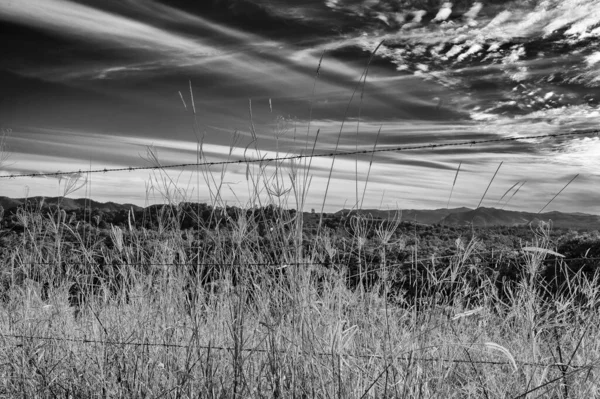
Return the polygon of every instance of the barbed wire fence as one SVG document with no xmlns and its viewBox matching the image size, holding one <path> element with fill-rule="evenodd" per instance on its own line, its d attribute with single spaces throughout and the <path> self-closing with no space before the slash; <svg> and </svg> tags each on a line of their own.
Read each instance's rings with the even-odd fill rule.
<svg viewBox="0 0 600 399">
<path fill-rule="evenodd" d="M 329 152 L 318 154 L 305 154 L 247 159 L 203 162 L 147 166 L 97 169 L 48 172 L 17 174 L 8 174 L 0 175 L 0 179 L 13 179 L 27 177 L 53 177 L 66 176 L 78 174 L 89 174 L 106 173 L 127 171 L 172 169 L 189 167 L 260 163 L 279 162 L 312 158 L 334 157 L 389 152 L 396 152 L 446 148 L 479 145 L 508 142 L 514 142 L 552 138 L 557 139 L 572 136 L 576 136 L 599 135 L 600 129 L 587 129 L 585 130 L 574 130 L 570 132 L 497 138 L 491 139 L 461 141 L 450 143 L 429 143 L 420 145 L 406 146 L 399 146 L 383 148 L 375 148 L 352 151 L 347 151 Z"/>
<path fill-rule="evenodd" d="M 271 348 L 267 349 L 259 347 L 245 348 L 235 348 L 230 346 L 218 345 L 208 345 L 196 344 L 190 345 L 173 343 L 155 342 L 122 341 L 110 340 L 102 340 L 86 338 L 74 338 L 42 336 L 19 334 L 6 333 L 0 332 L 0 337 L 23 341 L 27 340 L 34 341 L 34 340 L 52 342 L 67 342 L 94 345 L 104 345 L 124 347 L 155 347 L 188 349 L 192 348 L 206 350 L 229 351 L 239 350 L 249 353 L 269 353 L 273 351 L 285 354 L 290 352 L 286 349 L 275 349 Z M 486 360 L 473 360 L 437 357 L 424 357 L 414 356 L 414 353 L 429 349 L 436 349 L 440 346 L 429 346 L 429 347 L 402 352 L 389 356 L 378 354 L 364 354 L 309 351 L 302 351 L 298 349 L 297 352 L 306 355 L 320 357 L 325 357 L 340 356 L 349 358 L 380 359 L 392 358 L 397 361 L 412 361 L 477 364 L 503 366 L 512 364 L 509 360 L 504 361 Z M 524 367 L 561 368 L 566 365 L 559 363 L 547 363 L 526 361 L 514 359 L 516 363 Z M 574 369 L 588 367 L 596 361 L 589 364 L 573 364 L 568 367 Z M 14 342 L 13 347 L 23 347 L 24 343 Z"/>
</svg>

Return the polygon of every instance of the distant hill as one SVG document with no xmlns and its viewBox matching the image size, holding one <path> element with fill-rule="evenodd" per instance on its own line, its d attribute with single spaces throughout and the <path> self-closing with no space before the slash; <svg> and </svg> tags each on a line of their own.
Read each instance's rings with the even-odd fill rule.
<svg viewBox="0 0 600 399">
<path fill-rule="evenodd" d="M 374 209 L 350 210 L 346 209 L 338 211 L 335 215 L 346 215 L 359 213 L 363 215 L 370 215 L 374 218 L 379 219 L 386 219 L 393 218 L 399 212 L 402 221 L 409 221 L 424 224 L 433 224 L 438 223 L 447 216 L 454 214 L 458 214 L 472 210 L 470 208 L 460 207 L 462 208 L 426 210 L 380 210 Z"/>
<path fill-rule="evenodd" d="M 112 202 L 104 203 L 82 198 L 76 199 L 57 197 L 40 197 L 18 198 L 16 199 L 0 196 L 0 205 L 6 210 L 23 205 L 27 200 L 31 203 L 38 202 L 43 200 L 46 205 L 55 205 L 60 202 L 60 207 L 66 211 L 72 211 L 87 208 L 97 209 L 106 212 L 111 212 L 123 210 L 130 210 L 132 207 L 134 211 L 142 210 L 144 208 L 131 204 L 119 204 Z"/>
<path fill-rule="evenodd" d="M 494 208 L 479 208 L 475 210 L 463 207 L 462 208 L 425 210 L 401 210 L 401 220 L 425 224 L 433 224 L 437 223 L 454 226 L 462 226 L 471 225 L 479 227 L 494 226 L 513 226 L 526 225 L 532 222 L 536 223 L 540 221 L 546 222 L 551 221 L 553 225 L 558 228 L 586 229 L 593 230 L 600 229 L 600 216 L 581 213 L 566 213 L 554 211 L 538 215 L 534 213 L 503 210 Z M 392 218 L 397 211 L 388 211 L 372 209 L 359 210 L 358 213 L 371 216 L 378 219 L 385 219 Z M 335 214 L 341 215 L 356 214 L 357 210 L 341 210 Z"/>
<path fill-rule="evenodd" d="M 535 224 L 540 221 L 546 222 L 551 221 L 553 226 L 559 228 L 588 229 L 593 230 L 600 229 L 600 216 L 580 213 L 565 213 L 556 211 L 539 214 L 526 212 L 511 211 L 492 208 L 479 208 L 479 209 L 458 213 L 452 213 L 441 220 L 440 223 L 459 226 L 470 225 L 481 227 L 490 226 L 511 226 L 526 225 L 532 222 Z"/>
<path fill-rule="evenodd" d="M 437 223 L 452 226 L 473 226 L 480 227 L 503 226 L 521 226 L 542 221 L 546 222 L 551 221 L 554 227 L 593 230 L 600 230 L 600 216 L 577 212 L 573 213 L 565 213 L 556 211 L 539 214 L 482 207 L 474 210 L 469 208 L 463 207 L 459 208 L 426 210 L 382 210 L 372 209 L 354 210 L 344 209 L 333 214 L 340 217 L 359 213 L 365 215 L 370 215 L 376 219 L 391 219 L 399 212 L 402 221 L 431 225 Z M 9 198 L 0 196 L 0 204 L 5 211 L 23 205 L 25 201 L 38 202 L 43 199 L 45 204 L 52 205 L 60 203 L 61 208 L 67 211 L 73 211 L 91 207 L 107 213 L 133 209 L 135 211 L 140 211 L 144 208 L 131 204 L 120 204 L 112 202 L 104 203 L 81 198 L 77 199 L 54 197 Z"/>
</svg>

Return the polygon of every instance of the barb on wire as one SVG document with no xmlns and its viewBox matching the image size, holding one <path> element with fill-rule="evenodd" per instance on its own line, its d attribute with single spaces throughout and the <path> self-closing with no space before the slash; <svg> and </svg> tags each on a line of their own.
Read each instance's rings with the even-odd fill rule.
<svg viewBox="0 0 600 399">
<path fill-rule="evenodd" d="M 348 156 L 350 155 L 380 153 L 381 152 L 394 152 L 427 149 L 434 149 L 450 147 L 479 145 L 486 144 L 545 138 L 555 138 L 579 135 L 599 134 L 600 130 L 591 129 L 589 130 L 580 130 L 564 133 L 536 135 L 479 140 L 474 140 L 450 143 L 443 143 L 437 144 L 431 143 L 420 145 L 370 149 L 342 152 L 331 152 L 319 154 L 303 154 L 268 158 L 246 159 L 222 161 L 187 163 L 155 166 L 149 166 L 93 169 L 64 172 L 35 173 L 21 174 L 0 175 L 0 179 L 12 179 L 20 177 L 53 177 L 77 174 L 85 174 L 145 170 L 149 170 L 204 166 L 211 166 L 231 164 L 239 164 L 260 163 L 277 162 L 307 158 Z"/>
</svg>

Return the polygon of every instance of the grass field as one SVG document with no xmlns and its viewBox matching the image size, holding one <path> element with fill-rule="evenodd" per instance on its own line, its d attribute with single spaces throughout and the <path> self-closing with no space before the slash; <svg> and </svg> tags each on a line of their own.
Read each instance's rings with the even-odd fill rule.
<svg viewBox="0 0 600 399">
<path fill-rule="evenodd" d="M 310 157 L 303 163 L 257 164 L 249 167 L 247 178 L 251 185 L 248 211 L 223 212 L 222 181 L 225 171 L 198 170 L 213 198 L 208 222 L 192 211 L 173 213 L 173 207 L 162 208 L 152 229 L 141 227 L 131 213 L 125 226 L 100 229 L 98 219 L 70 220 L 62 209 L 36 206 L 20 209 L 15 216 L 20 231 L 5 236 L 2 252 L 2 303 L 0 309 L 0 395 L 4 397 L 223 397 L 372 398 L 455 397 L 516 398 L 522 397 L 583 398 L 599 396 L 598 370 L 600 354 L 597 274 L 572 273 L 557 287 L 540 278 L 546 256 L 556 256 L 547 224 L 540 225 L 532 234 L 519 263 L 514 265 L 516 280 L 509 282 L 481 272 L 473 258 L 478 239 L 458 245 L 441 268 L 433 258 L 415 266 L 425 278 L 412 281 L 411 274 L 400 274 L 391 259 L 397 249 L 399 213 L 386 222 L 372 224 L 366 216 L 349 216 L 341 234 L 320 222 L 307 233 L 303 213 L 286 209 L 303 209 L 310 183 Z M 167 171 L 157 171 L 165 193 L 177 192 Z M 86 186 L 77 176 L 64 182 L 65 194 Z M 182 214 L 197 221 L 194 229 L 181 229 Z M 330 260 L 351 255 L 353 268 Z M 567 270 L 567 261 L 557 261 L 554 266 Z M 177 206 L 173 198 L 165 195 L 165 203 Z"/>
</svg>

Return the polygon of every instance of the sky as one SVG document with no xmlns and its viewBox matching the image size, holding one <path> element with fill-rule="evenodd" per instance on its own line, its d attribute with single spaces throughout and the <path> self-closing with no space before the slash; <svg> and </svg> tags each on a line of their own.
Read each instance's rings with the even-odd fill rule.
<svg viewBox="0 0 600 399">
<path fill-rule="evenodd" d="M 412 0 L 27 0 L 0 0 L 0 23 L 10 34 L 0 36 L 0 126 L 6 145 L 0 157 L 0 177 L 9 175 L 243 160 L 270 157 L 356 151 L 562 133 L 600 127 L 600 8 L 595 0 L 519 2 L 499 1 L 440 3 Z M 310 158 L 294 161 L 225 165 L 73 175 L 69 177 L 0 178 L 0 196 L 12 197 L 65 195 L 141 205 L 186 200 L 248 206 L 258 184 L 260 193 L 293 208 L 336 210 L 355 207 L 389 209 L 428 209 L 484 206 L 538 212 L 576 175 L 576 179 L 545 209 L 600 214 L 600 139 L 595 133 L 568 137 L 520 140 L 498 143 Z"/>
</svg>

